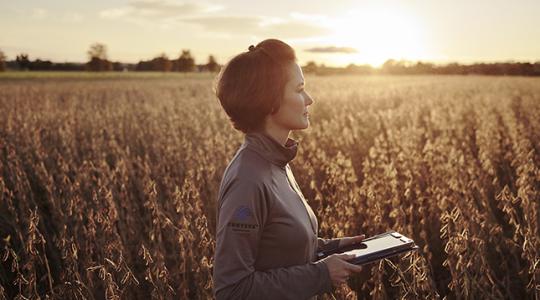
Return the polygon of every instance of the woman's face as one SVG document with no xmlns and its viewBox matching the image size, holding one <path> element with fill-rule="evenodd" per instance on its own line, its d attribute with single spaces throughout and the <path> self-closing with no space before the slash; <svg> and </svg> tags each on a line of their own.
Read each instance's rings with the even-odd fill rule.
<svg viewBox="0 0 540 300">
<path fill-rule="evenodd" d="M 291 62 L 288 66 L 289 80 L 285 86 L 284 97 L 278 111 L 268 116 L 271 121 L 276 125 L 287 130 L 295 130 L 306 129 L 309 125 L 308 106 L 312 104 L 313 100 L 309 94 L 304 89 L 304 78 L 301 67 L 295 62 Z"/>
</svg>

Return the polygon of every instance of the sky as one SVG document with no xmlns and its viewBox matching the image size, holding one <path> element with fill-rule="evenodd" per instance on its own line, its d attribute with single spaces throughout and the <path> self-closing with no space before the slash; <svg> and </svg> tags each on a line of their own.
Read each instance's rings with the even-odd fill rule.
<svg viewBox="0 0 540 300">
<path fill-rule="evenodd" d="M 320 0 L 298 1 L 284 0 L 260 1 L 230 0 L 187 1 L 175 0 L 94 0 L 90 1 L 58 0 L 22 0 L 16 1 L 0 0 L 0 50 L 11 60 L 21 53 L 27 53 L 31 60 L 38 58 L 61 62 L 85 62 L 90 45 L 97 42 L 105 44 L 109 60 L 133 63 L 151 59 L 163 53 L 172 59 L 177 58 L 183 49 L 189 49 L 197 63 L 206 63 L 210 54 L 220 63 L 225 63 L 237 54 L 246 51 L 248 47 L 268 38 L 279 38 L 293 47 L 301 64 L 312 61 L 330 66 L 345 66 L 351 63 L 379 66 L 388 59 L 430 62 L 438 64 L 508 61 L 533 62 L 540 60 L 540 0 L 509 1 L 491 0 L 464 1 L 414 0 L 379 0 L 371 1 L 355 0 Z"/>
</svg>

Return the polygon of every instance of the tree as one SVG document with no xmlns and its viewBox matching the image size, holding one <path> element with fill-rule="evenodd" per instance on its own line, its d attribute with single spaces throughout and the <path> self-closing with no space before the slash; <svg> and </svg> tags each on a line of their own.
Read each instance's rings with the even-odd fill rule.
<svg viewBox="0 0 540 300">
<path fill-rule="evenodd" d="M 23 53 L 19 55 L 17 55 L 16 60 L 17 63 L 19 67 L 19 69 L 24 70 L 28 70 L 30 65 L 30 61 L 28 57 L 28 54 Z"/>
<path fill-rule="evenodd" d="M 407 65 L 410 64 L 406 61 L 402 60 L 397 61 L 393 59 L 388 59 L 382 66 L 382 72 L 386 74 L 405 74 L 407 69 Z"/>
<path fill-rule="evenodd" d="M 415 65 L 411 67 L 413 75 L 414 74 L 429 74 L 433 73 L 434 65 L 431 63 L 424 63 L 420 61 L 418 61 Z"/>
<path fill-rule="evenodd" d="M 313 61 L 309 61 L 303 68 L 304 72 L 307 73 L 315 73 L 317 70 L 317 66 L 315 62 Z"/>
<path fill-rule="evenodd" d="M 163 53 L 159 56 L 147 61 L 142 60 L 138 62 L 134 69 L 137 71 L 159 71 L 166 72 L 170 71 L 173 67 L 173 63 L 172 61 L 168 59 L 167 55 Z"/>
<path fill-rule="evenodd" d="M 95 43 L 91 45 L 90 48 L 87 52 L 88 55 L 90 60 L 95 57 L 100 59 L 105 60 L 107 59 L 107 49 L 105 45 L 100 43 Z"/>
<path fill-rule="evenodd" d="M 92 71 L 109 71 L 113 69 L 112 63 L 111 62 L 107 60 L 103 60 L 96 57 L 93 57 L 87 64 L 87 70 Z"/>
<path fill-rule="evenodd" d="M 91 71 L 109 71 L 113 69 L 112 63 L 107 59 L 107 50 L 105 45 L 100 43 L 95 43 L 90 46 L 90 48 L 87 53 L 89 57 L 89 61 L 87 64 L 87 69 Z"/>
<path fill-rule="evenodd" d="M 46 60 L 37 59 L 29 63 L 29 70 L 33 70 L 31 71 L 38 70 L 51 70 L 53 66 L 53 64 L 51 61 L 47 60 Z"/>
<path fill-rule="evenodd" d="M 215 72 L 219 70 L 219 65 L 216 61 L 213 55 L 210 55 L 208 59 L 208 63 L 206 64 L 207 70 L 211 72 Z"/>
<path fill-rule="evenodd" d="M 353 74 L 369 74 L 373 73 L 373 68 L 369 65 L 355 65 L 354 63 L 350 63 L 345 69 L 346 73 Z"/>
<path fill-rule="evenodd" d="M 0 49 L 0 72 L 5 71 L 6 69 L 6 63 L 5 65 L 6 58 L 5 54 Z"/>
<path fill-rule="evenodd" d="M 125 71 L 126 69 L 124 65 L 120 62 L 113 62 L 112 65 L 113 71 Z"/>
<path fill-rule="evenodd" d="M 156 71 L 161 71 L 166 72 L 171 71 L 172 67 L 172 62 L 170 61 L 165 53 L 162 53 L 161 55 L 157 57 L 152 60 L 152 69 Z"/>
<path fill-rule="evenodd" d="M 179 71 L 184 72 L 194 71 L 195 67 L 195 62 L 189 50 L 182 50 L 182 53 L 176 62 L 176 66 L 175 70 Z"/>
</svg>

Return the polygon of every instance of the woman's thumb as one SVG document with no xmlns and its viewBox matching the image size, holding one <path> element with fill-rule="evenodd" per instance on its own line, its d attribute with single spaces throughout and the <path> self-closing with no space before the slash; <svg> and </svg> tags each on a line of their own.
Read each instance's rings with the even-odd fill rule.
<svg viewBox="0 0 540 300">
<path fill-rule="evenodd" d="M 353 254 L 341 253 L 343 254 L 339 254 L 337 255 L 340 259 L 347 260 L 351 259 L 355 257 L 355 255 Z"/>
</svg>

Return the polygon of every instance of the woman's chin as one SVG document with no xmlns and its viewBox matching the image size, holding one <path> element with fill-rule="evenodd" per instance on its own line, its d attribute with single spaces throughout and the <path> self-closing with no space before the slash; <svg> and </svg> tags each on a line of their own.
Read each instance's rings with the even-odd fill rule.
<svg viewBox="0 0 540 300">
<path fill-rule="evenodd" d="M 291 131 L 292 130 L 300 130 L 307 129 L 310 125 L 309 119 L 306 118 L 294 125 L 289 127 Z"/>
</svg>

